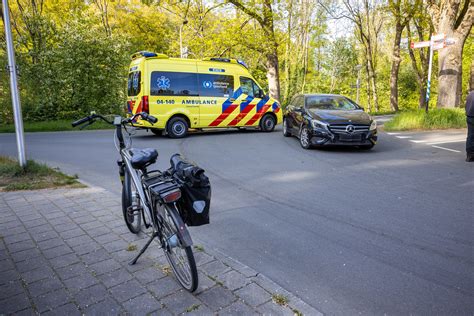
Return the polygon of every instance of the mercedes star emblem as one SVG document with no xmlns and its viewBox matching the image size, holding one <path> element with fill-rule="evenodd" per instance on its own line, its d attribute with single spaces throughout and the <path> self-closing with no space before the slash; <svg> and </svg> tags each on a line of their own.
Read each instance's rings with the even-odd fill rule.
<svg viewBox="0 0 474 316">
<path fill-rule="evenodd" d="M 350 134 L 351 134 L 355 131 L 355 127 L 352 125 L 348 125 L 346 128 L 346 132 Z"/>
</svg>

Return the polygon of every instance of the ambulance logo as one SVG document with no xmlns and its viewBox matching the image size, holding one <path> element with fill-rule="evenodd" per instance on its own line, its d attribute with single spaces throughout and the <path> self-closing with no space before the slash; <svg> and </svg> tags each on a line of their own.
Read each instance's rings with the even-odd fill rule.
<svg viewBox="0 0 474 316">
<path fill-rule="evenodd" d="M 166 90 L 170 88 L 170 80 L 164 76 L 161 76 L 161 77 L 157 79 L 158 88 L 163 89 L 161 90 Z"/>
<path fill-rule="evenodd" d="M 211 81 L 204 81 L 203 83 L 203 87 L 206 88 L 212 88 L 213 85 Z"/>
</svg>

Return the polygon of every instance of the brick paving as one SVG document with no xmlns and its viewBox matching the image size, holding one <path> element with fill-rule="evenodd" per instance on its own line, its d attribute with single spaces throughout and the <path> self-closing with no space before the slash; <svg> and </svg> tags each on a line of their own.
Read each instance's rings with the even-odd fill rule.
<svg viewBox="0 0 474 316">
<path fill-rule="evenodd" d="M 128 231 L 121 216 L 120 198 L 110 192 L 96 188 L 8 192 L 0 192 L 0 314 L 30 315 L 34 314 L 57 315 L 115 315 L 120 314 L 143 315 L 207 315 L 211 314 L 228 315 L 291 315 L 300 313 L 306 315 L 322 315 L 318 311 L 257 272 L 235 260 L 194 240 L 195 244 L 200 244 L 204 250 L 194 250 L 199 272 L 199 288 L 192 294 L 182 289 L 171 274 L 165 256 L 157 244 L 150 247 L 134 266 L 128 265 L 128 261 L 136 254 L 137 250 L 146 242 L 147 235 L 136 236 Z M 281 294 L 289 300 L 287 306 L 280 306 L 272 300 L 272 294 Z"/>
</svg>

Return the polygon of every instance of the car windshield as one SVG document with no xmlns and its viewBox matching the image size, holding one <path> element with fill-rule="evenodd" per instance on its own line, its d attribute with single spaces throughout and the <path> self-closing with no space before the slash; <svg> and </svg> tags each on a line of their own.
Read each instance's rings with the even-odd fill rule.
<svg viewBox="0 0 474 316">
<path fill-rule="evenodd" d="M 344 97 L 340 96 L 310 96 L 306 98 L 306 108 L 310 110 L 314 109 L 323 110 L 356 110 L 360 108 L 357 105 L 348 99 Z"/>
</svg>

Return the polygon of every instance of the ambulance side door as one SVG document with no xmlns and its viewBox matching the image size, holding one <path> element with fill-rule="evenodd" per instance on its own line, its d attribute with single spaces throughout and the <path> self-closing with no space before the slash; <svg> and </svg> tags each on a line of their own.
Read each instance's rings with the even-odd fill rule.
<svg viewBox="0 0 474 316">
<path fill-rule="evenodd" d="M 198 86 L 200 98 L 200 127 L 222 127 L 227 126 L 227 121 L 233 106 L 234 80 L 234 76 L 231 74 L 226 72 L 226 68 L 217 68 L 205 64 L 201 65 L 198 64 Z"/>
</svg>

